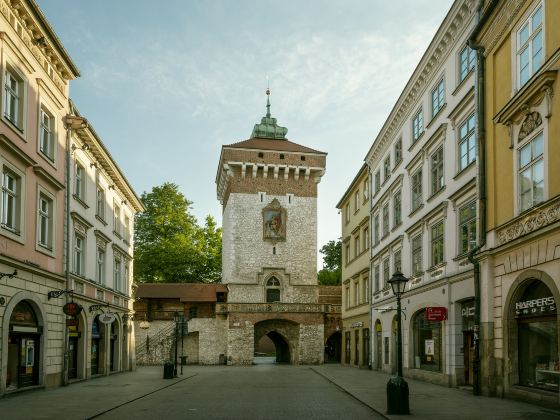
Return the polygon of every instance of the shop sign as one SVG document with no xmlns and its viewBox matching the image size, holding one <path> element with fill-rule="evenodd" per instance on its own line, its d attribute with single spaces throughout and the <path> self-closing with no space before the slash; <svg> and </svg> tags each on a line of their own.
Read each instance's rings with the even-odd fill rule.
<svg viewBox="0 0 560 420">
<path fill-rule="evenodd" d="M 474 316 L 475 309 L 474 305 L 472 306 L 466 306 L 462 308 L 461 313 L 462 317 L 469 318 L 473 318 Z"/>
<path fill-rule="evenodd" d="M 550 297 L 546 297 L 529 300 L 528 301 L 516 302 L 515 307 L 515 313 L 516 317 L 532 316 L 539 315 L 547 314 L 556 313 L 556 308 L 555 301 L 553 296 L 548 296 Z"/>
<path fill-rule="evenodd" d="M 442 321 L 447 320 L 447 308 L 445 307 L 426 307 L 426 320 L 429 321 Z"/>
<path fill-rule="evenodd" d="M 108 312 L 100 315 L 99 316 L 99 321 L 105 324 L 110 324 L 114 321 L 116 317 L 114 313 Z"/>
<path fill-rule="evenodd" d="M 64 305 L 62 309 L 65 314 L 69 316 L 75 316 L 79 314 L 82 310 L 82 306 L 77 303 L 73 302 L 69 302 Z"/>
<path fill-rule="evenodd" d="M 66 322 L 66 326 L 69 327 L 77 327 L 79 324 L 79 319 L 75 318 L 71 318 L 73 319 L 67 319 Z"/>
<path fill-rule="evenodd" d="M 360 322 L 356 322 L 352 324 L 351 323 L 351 328 L 358 328 L 363 326 L 364 324 L 361 320 Z"/>
</svg>

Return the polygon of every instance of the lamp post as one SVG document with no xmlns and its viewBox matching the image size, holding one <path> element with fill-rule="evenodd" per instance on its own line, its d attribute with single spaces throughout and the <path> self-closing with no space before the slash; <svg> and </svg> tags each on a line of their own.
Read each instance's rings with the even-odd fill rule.
<svg viewBox="0 0 560 420">
<path fill-rule="evenodd" d="M 397 301 L 397 375 L 390 378 L 387 384 L 387 414 L 410 414 L 409 405 L 409 391 L 407 382 L 403 379 L 402 363 L 403 359 L 402 344 L 401 304 L 401 297 L 405 290 L 406 284 L 408 280 L 400 271 L 396 271 L 393 275 L 389 282 Z"/>
<path fill-rule="evenodd" d="M 177 377 L 177 368 L 178 348 L 178 328 L 180 320 L 180 316 L 178 311 L 175 311 L 174 315 L 175 327 L 175 342 L 174 363 L 174 377 Z"/>
</svg>

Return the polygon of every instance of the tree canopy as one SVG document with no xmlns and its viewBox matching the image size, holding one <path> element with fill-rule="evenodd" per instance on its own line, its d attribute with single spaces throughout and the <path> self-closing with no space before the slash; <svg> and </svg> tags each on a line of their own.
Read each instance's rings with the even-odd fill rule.
<svg viewBox="0 0 560 420">
<path fill-rule="evenodd" d="M 151 193 L 144 192 L 141 197 L 146 210 L 136 215 L 135 236 L 135 255 L 134 278 L 140 282 L 167 282 L 171 283 L 194 282 L 218 282 L 221 278 L 221 230 L 211 216 L 207 216 L 204 225 L 200 226 L 194 216 L 189 212 L 192 204 L 179 190 L 177 185 L 167 182 L 160 186 L 153 187 Z"/>
<path fill-rule="evenodd" d="M 323 255 L 323 269 L 318 272 L 318 283 L 324 285 L 341 285 L 342 245 L 340 240 L 331 240 L 320 249 L 320 251 Z"/>
</svg>

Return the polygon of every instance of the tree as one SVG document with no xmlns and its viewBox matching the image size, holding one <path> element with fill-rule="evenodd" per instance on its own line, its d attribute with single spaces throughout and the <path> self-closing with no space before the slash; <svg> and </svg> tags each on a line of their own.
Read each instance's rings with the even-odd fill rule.
<svg viewBox="0 0 560 420">
<path fill-rule="evenodd" d="M 216 282 L 220 280 L 221 274 L 221 230 L 211 216 L 207 216 L 205 226 L 199 226 L 195 217 L 189 212 L 192 204 L 178 189 L 178 185 L 171 183 L 165 183 L 161 186 L 155 186 L 150 193 L 143 192 L 141 199 L 146 210 L 136 216 L 135 241 L 135 278 L 140 282 Z M 220 269 L 215 268 L 219 265 Z"/>
<path fill-rule="evenodd" d="M 323 269 L 318 272 L 318 283 L 325 285 L 340 285 L 341 283 L 342 250 L 342 245 L 340 240 L 335 241 L 331 240 L 320 249 L 320 251 L 323 255 Z"/>
</svg>

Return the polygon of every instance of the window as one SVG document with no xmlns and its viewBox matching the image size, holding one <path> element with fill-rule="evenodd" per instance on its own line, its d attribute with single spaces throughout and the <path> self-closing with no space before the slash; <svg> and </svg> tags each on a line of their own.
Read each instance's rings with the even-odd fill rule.
<svg viewBox="0 0 560 420">
<path fill-rule="evenodd" d="M 443 262 L 444 258 L 444 223 L 445 222 L 441 221 L 431 227 L 431 250 L 432 266 L 435 266 Z"/>
<path fill-rule="evenodd" d="M 393 226 L 396 227 L 400 225 L 402 221 L 401 200 L 401 191 L 398 191 L 393 197 L 393 222 L 394 222 Z"/>
<path fill-rule="evenodd" d="M 443 145 L 431 156 L 431 160 L 432 194 L 434 194 L 442 189 L 444 185 L 443 150 Z"/>
<path fill-rule="evenodd" d="M 384 287 L 389 287 L 390 271 L 390 263 L 389 258 L 386 258 L 383 262 L 383 281 Z"/>
<path fill-rule="evenodd" d="M 85 242 L 85 238 L 77 232 L 75 232 L 74 237 L 74 272 L 76 275 L 83 276 L 84 274 L 84 257 L 85 249 L 84 251 Z"/>
<path fill-rule="evenodd" d="M 96 215 L 103 220 L 105 219 L 105 191 L 101 186 L 97 185 L 96 192 Z"/>
<path fill-rule="evenodd" d="M 97 262 L 96 267 L 96 281 L 101 284 L 104 284 L 105 280 L 105 251 L 103 248 L 99 247 L 97 249 L 97 254 L 96 258 Z"/>
<path fill-rule="evenodd" d="M 369 228 L 367 227 L 366 226 L 363 230 L 363 244 L 364 250 L 368 249 L 370 244 L 369 232 Z"/>
<path fill-rule="evenodd" d="M 459 127 L 459 170 L 463 170 L 476 159 L 476 147 L 475 124 L 475 115 L 474 113 Z"/>
<path fill-rule="evenodd" d="M 349 264 L 350 260 L 350 245 L 346 245 L 346 264 Z"/>
<path fill-rule="evenodd" d="M 376 265 L 374 268 L 374 280 L 375 290 L 376 292 L 380 290 L 380 269 L 379 265 Z"/>
<path fill-rule="evenodd" d="M 53 246 L 53 201 L 43 193 L 39 194 L 38 209 L 38 244 L 43 247 L 52 250 Z"/>
<path fill-rule="evenodd" d="M 374 245 L 377 245 L 379 242 L 379 214 L 376 214 L 374 217 Z"/>
<path fill-rule="evenodd" d="M 367 277 L 362 279 L 362 298 L 365 304 L 369 302 L 369 298 L 368 293 L 369 293 L 368 286 L 368 281 Z"/>
<path fill-rule="evenodd" d="M 422 203 L 422 168 L 419 168 L 412 176 L 411 184 L 412 188 L 412 209 L 413 211 L 421 207 Z"/>
<path fill-rule="evenodd" d="M 359 288 L 359 284 L 357 280 L 355 283 L 354 281 L 354 305 L 358 305 L 360 302 Z"/>
<path fill-rule="evenodd" d="M 414 368 L 419 369 L 423 369 L 431 371 L 441 371 L 442 361 L 442 323 L 438 321 L 428 321 L 426 318 L 426 310 L 423 309 L 414 315 L 412 320 L 413 330 L 413 342 Z"/>
<path fill-rule="evenodd" d="M 414 116 L 412 122 L 412 134 L 413 142 L 417 141 L 420 137 L 422 134 L 424 130 L 423 123 L 423 116 L 422 109 L 420 109 Z"/>
<path fill-rule="evenodd" d="M 345 220 L 347 224 L 350 220 L 350 205 L 348 202 L 345 207 Z"/>
<path fill-rule="evenodd" d="M 375 174 L 375 193 L 376 195 L 379 191 L 381 186 L 380 176 L 381 177 L 379 169 Z"/>
<path fill-rule="evenodd" d="M 400 249 L 396 251 L 395 251 L 393 259 L 394 259 L 394 272 L 398 272 L 396 271 L 402 272 L 401 258 L 401 251 Z"/>
<path fill-rule="evenodd" d="M 359 190 L 355 192 L 354 197 L 354 207 L 356 213 L 359 209 L 360 202 L 359 197 Z"/>
<path fill-rule="evenodd" d="M 54 132 L 54 118 L 43 106 L 40 108 L 39 141 L 39 149 L 42 154 L 47 157 L 50 161 L 54 161 L 54 149 L 55 145 Z"/>
<path fill-rule="evenodd" d="M 130 218 L 127 216 L 125 216 L 124 219 L 124 237 L 125 241 L 130 242 L 130 236 L 131 238 L 130 231 Z"/>
<path fill-rule="evenodd" d="M 540 4 L 532 13 L 524 23 L 521 28 L 517 33 L 517 74 L 518 86 L 520 89 L 541 66 L 543 62 L 543 27 L 542 4 Z"/>
<path fill-rule="evenodd" d="M 460 52 L 459 59 L 459 80 L 460 82 L 464 80 L 472 69 L 475 67 L 476 59 L 476 52 L 467 46 Z"/>
<path fill-rule="evenodd" d="M 544 200 L 544 174 L 543 143 L 543 133 L 541 132 L 532 140 L 519 149 L 519 172 L 518 181 L 519 189 L 520 211 L 526 210 L 536 205 Z"/>
<path fill-rule="evenodd" d="M 366 202 L 367 198 L 368 200 L 369 194 L 368 181 L 367 179 L 363 181 L 363 201 Z"/>
<path fill-rule="evenodd" d="M 121 268 L 121 261 L 119 258 L 115 258 L 113 268 L 114 268 L 113 273 L 113 285 L 115 290 L 120 291 L 122 287 L 122 283 L 121 281 L 122 277 Z"/>
<path fill-rule="evenodd" d="M 349 287 L 346 287 L 345 290 L 345 300 L 346 308 L 348 309 L 350 306 L 350 291 Z"/>
<path fill-rule="evenodd" d="M 442 108 L 445 102 L 444 80 L 442 79 L 438 84 L 436 88 L 432 91 L 431 95 L 432 105 L 432 117 L 434 117 Z"/>
<path fill-rule="evenodd" d="M 395 143 L 394 148 L 394 152 L 395 156 L 394 158 L 395 162 L 394 163 L 396 167 L 402 160 L 402 138 L 399 138 Z"/>
<path fill-rule="evenodd" d="M 279 280 L 275 277 L 272 277 L 267 280 L 266 287 L 266 302 L 271 303 L 280 301 L 280 284 Z"/>
<path fill-rule="evenodd" d="M 476 201 L 472 201 L 459 209 L 459 231 L 460 237 L 459 250 L 459 254 L 463 254 L 473 249 L 476 244 Z"/>
<path fill-rule="evenodd" d="M 120 230 L 120 208 L 115 202 L 114 205 L 113 224 L 113 230 L 119 237 L 121 233 Z"/>
<path fill-rule="evenodd" d="M 391 171 L 391 159 L 390 154 L 385 158 L 384 163 L 384 180 L 385 182 L 388 178 L 389 179 Z"/>
<path fill-rule="evenodd" d="M 360 237 L 361 236 L 357 235 L 354 240 L 355 250 L 355 257 L 357 257 L 360 253 Z"/>
<path fill-rule="evenodd" d="M 389 203 L 387 203 L 383 206 L 382 213 L 382 221 L 383 237 L 384 237 L 389 234 Z"/>
<path fill-rule="evenodd" d="M 7 69 L 5 75 L 5 85 L 4 108 L 4 116 L 15 126 L 20 130 L 23 130 L 23 102 L 24 98 L 23 93 L 23 82 L 16 72 L 12 71 L 11 69 Z"/>
<path fill-rule="evenodd" d="M 189 308 L 189 316 L 188 314 L 189 319 L 193 319 L 198 317 L 198 307 L 194 306 L 193 306 Z"/>
<path fill-rule="evenodd" d="M 412 256 L 412 275 L 421 275 L 423 267 L 422 262 L 422 235 L 420 234 L 413 238 L 411 246 Z"/>
<path fill-rule="evenodd" d="M 74 193 L 76 197 L 83 201 L 85 200 L 85 186 L 86 176 L 84 167 L 80 163 L 76 162 L 75 165 L 75 180 Z"/>
<path fill-rule="evenodd" d="M 130 286 L 130 269 L 129 264 L 125 264 L 124 271 L 124 287 L 123 292 L 127 294 L 128 295 L 129 294 Z"/>
<path fill-rule="evenodd" d="M 22 198 L 21 191 L 21 178 L 5 167 L 3 171 L 2 184 L 2 227 L 17 234 L 20 234 L 21 212 L 21 202 Z"/>
</svg>

